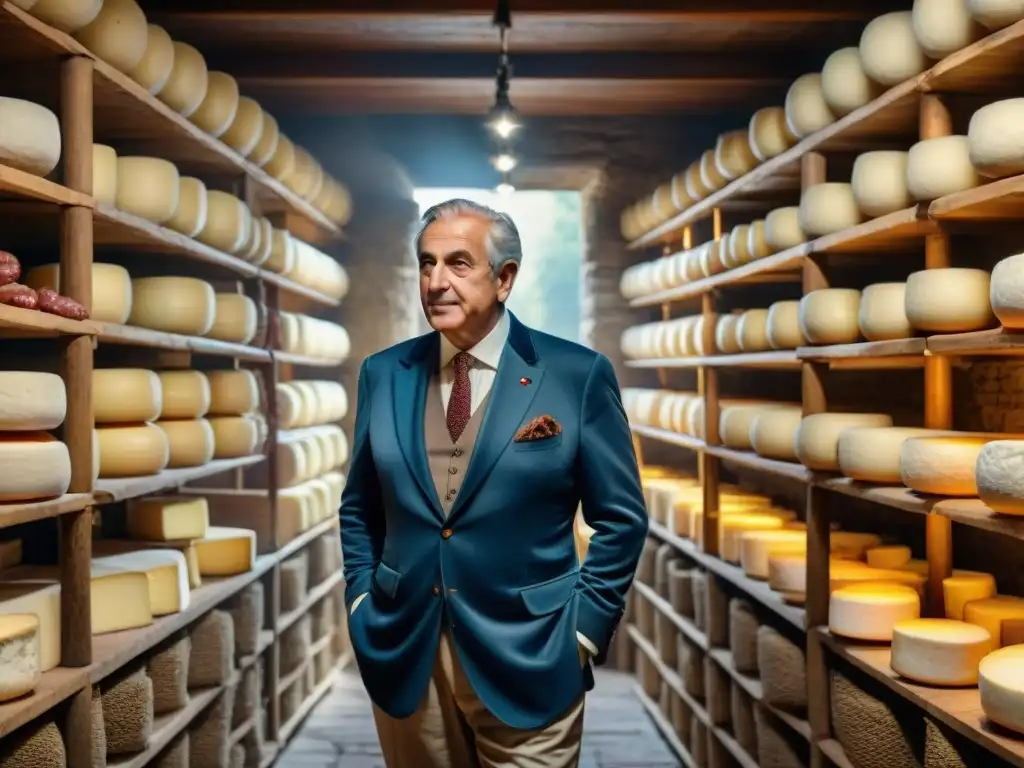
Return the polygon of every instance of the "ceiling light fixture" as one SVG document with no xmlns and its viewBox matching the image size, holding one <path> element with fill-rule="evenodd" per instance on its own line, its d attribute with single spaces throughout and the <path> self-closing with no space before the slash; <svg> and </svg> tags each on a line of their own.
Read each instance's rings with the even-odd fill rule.
<svg viewBox="0 0 1024 768">
<path fill-rule="evenodd" d="M 521 126 L 519 116 L 511 101 L 509 93 L 512 70 L 508 53 L 508 33 L 512 26 L 510 9 L 508 0 L 499 0 L 491 23 L 499 29 L 500 55 L 496 78 L 495 101 L 488 114 L 487 123 L 489 129 L 496 139 L 498 152 L 491 159 L 492 163 L 497 171 L 502 174 L 502 179 L 496 189 L 499 194 L 510 194 L 514 189 L 508 178 L 508 173 L 515 168 L 517 162 L 508 145 Z"/>
</svg>

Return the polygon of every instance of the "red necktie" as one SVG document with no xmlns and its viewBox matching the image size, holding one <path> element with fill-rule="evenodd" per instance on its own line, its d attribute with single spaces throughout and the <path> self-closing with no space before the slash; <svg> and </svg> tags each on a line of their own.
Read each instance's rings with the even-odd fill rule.
<svg viewBox="0 0 1024 768">
<path fill-rule="evenodd" d="M 447 426 L 452 443 L 457 442 L 469 421 L 471 413 L 471 391 L 469 375 L 469 369 L 472 359 L 468 353 L 460 352 L 453 358 L 454 380 L 449 400 L 447 412 Z"/>
</svg>

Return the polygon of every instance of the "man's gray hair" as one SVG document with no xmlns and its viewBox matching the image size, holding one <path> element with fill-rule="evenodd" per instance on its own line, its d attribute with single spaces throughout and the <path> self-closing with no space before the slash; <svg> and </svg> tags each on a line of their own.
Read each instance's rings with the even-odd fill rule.
<svg viewBox="0 0 1024 768">
<path fill-rule="evenodd" d="M 522 258 L 522 246 L 518 229 L 509 215 L 486 206 L 466 199 L 455 198 L 430 207 L 422 216 L 420 228 L 415 237 L 415 245 L 417 256 L 420 251 L 421 239 L 426 229 L 435 221 L 463 215 L 475 215 L 490 220 L 491 226 L 486 241 L 488 255 L 492 270 L 496 274 L 505 263 L 514 262 L 518 267 Z"/>
</svg>

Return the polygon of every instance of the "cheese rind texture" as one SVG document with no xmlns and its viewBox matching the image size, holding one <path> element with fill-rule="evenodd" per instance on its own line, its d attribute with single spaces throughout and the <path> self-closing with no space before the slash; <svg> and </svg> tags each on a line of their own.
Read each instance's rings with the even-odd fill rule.
<svg viewBox="0 0 1024 768">
<path fill-rule="evenodd" d="M 806 294 L 800 301 L 799 316 L 801 332 L 811 345 L 828 345 L 854 343 L 860 338 L 859 315 L 861 292 L 855 289 L 830 288 L 816 290 Z"/>
<path fill-rule="evenodd" d="M 907 319 L 914 328 L 921 331 L 940 333 L 955 333 L 981 330 L 992 326 L 996 322 L 990 303 L 990 274 L 984 270 L 967 268 L 939 268 L 913 272 L 907 279 L 904 301 L 904 307 Z"/>
<path fill-rule="evenodd" d="M 256 547 L 256 535 L 254 531 L 247 529 L 223 527 L 210 527 L 204 537 L 195 543 L 198 555 L 201 576 L 232 576 L 250 571 L 255 567 Z"/>
<path fill-rule="evenodd" d="M 803 465 L 811 469 L 834 471 L 840 469 L 838 449 L 839 440 L 844 430 L 859 427 L 892 427 L 892 419 L 889 415 L 877 413 L 820 413 L 804 417 L 797 431 L 795 440 L 797 457 Z"/>
<path fill-rule="evenodd" d="M 983 658 L 979 663 L 978 680 L 981 707 L 988 718 L 999 725 L 1020 734 L 1024 734 L 1024 678 L 1021 674 L 1021 670 L 1024 666 L 1024 645 L 1014 645 L 994 651 Z"/>
<path fill-rule="evenodd" d="M 977 684 L 980 661 L 992 650 L 992 638 L 985 628 L 950 619 L 918 619 L 897 622 L 892 631 L 891 667 L 899 674 L 915 682 L 938 686 L 967 686 Z"/>
<path fill-rule="evenodd" d="M 0 617 L 8 616 L 29 615 L 35 616 L 38 622 L 37 634 L 39 645 L 39 672 L 46 672 L 59 665 L 61 653 L 61 629 L 60 584 L 50 579 L 13 579 L 0 581 Z"/>
<path fill-rule="evenodd" d="M 903 444 L 900 451 L 901 478 L 904 484 L 913 490 L 928 494 L 965 497 L 975 496 L 979 493 L 975 480 L 975 466 L 981 450 L 986 443 L 998 439 L 999 435 L 983 435 L 968 433 L 946 436 L 909 438 Z"/>
<path fill-rule="evenodd" d="M 966 572 L 962 571 L 944 579 L 942 583 L 946 618 L 963 621 L 965 614 L 965 606 L 972 601 L 990 598 L 996 596 L 996 583 L 994 577 L 990 574 L 978 572 Z"/>
<path fill-rule="evenodd" d="M 860 37 L 859 50 L 864 70 L 871 79 L 884 86 L 894 86 L 924 71 L 930 64 L 914 33 L 912 11 L 899 11 L 880 15 L 867 24 Z"/>
<path fill-rule="evenodd" d="M 907 169 L 908 189 L 915 200 L 925 202 L 978 186 L 981 182 L 980 176 L 970 160 L 968 137 L 960 135 L 953 135 L 925 139 L 914 144 L 909 150 Z"/>
<path fill-rule="evenodd" d="M 159 417 L 163 408 L 161 381 L 155 372 L 145 369 L 112 368 L 94 370 L 92 376 L 93 417 L 96 424 L 122 424 L 153 421 Z"/>
<path fill-rule="evenodd" d="M 802 231 L 812 237 L 819 237 L 856 226 L 864 220 L 864 216 L 857 204 L 851 184 L 835 182 L 824 182 L 809 187 L 803 192 L 800 202 L 800 226 Z"/>
<path fill-rule="evenodd" d="M 866 217 L 873 218 L 881 216 L 910 207 L 913 202 L 907 186 L 906 175 L 908 153 L 903 151 L 873 151 L 860 154 L 855 160 L 851 177 L 851 187 L 854 199 L 860 210 Z"/>
<path fill-rule="evenodd" d="M 66 445 L 44 432 L 12 432 L 0 434 L 0 502 L 27 502 L 59 497 L 66 493 L 70 485 L 71 477 L 70 455 Z"/>
<path fill-rule="evenodd" d="M 1024 18 L 1024 8 L 1018 0 L 966 0 L 965 4 L 974 19 L 990 30 L 996 30 L 1010 25 Z"/>
<path fill-rule="evenodd" d="M 14 98 L 0 97 L 0 150 L 0 163 L 37 176 L 45 176 L 55 169 L 61 157 L 62 148 L 60 128 L 56 115 L 46 107 L 32 102 Z"/>
<path fill-rule="evenodd" d="M 176 496 L 148 497 L 133 500 L 128 507 L 126 518 L 128 535 L 133 538 L 154 541 L 178 541 L 199 539 L 205 537 L 209 528 L 209 518 L 208 503 L 206 497 Z"/>
<path fill-rule="evenodd" d="M 204 419 L 159 421 L 155 424 L 165 433 L 168 442 L 169 454 L 167 468 L 171 469 L 202 466 L 212 460 L 215 448 L 215 438 L 213 430 L 208 421 Z"/>
<path fill-rule="evenodd" d="M 851 427 L 840 432 L 837 445 L 837 457 L 840 471 L 847 477 L 860 481 L 894 485 L 901 485 L 900 454 L 904 442 L 910 438 L 946 434 L 940 431 L 921 428 L 889 427 Z"/>
<path fill-rule="evenodd" d="M 170 456 L 170 447 L 166 434 L 157 426 L 148 423 L 134 426 L 118 427 L 106 427 L 95 429 L 99 450 L 99 477 L 106 479 L 152 475 L 160 472 L 167 467 Z"/>
<path fill-rule="evenodd" d="M 997 263 L 992 272 L 989 295 L 989 300 L 993 311 L 1003 328 L 1024 329 L 1024 254 L 1016 254 L 1003 259 Z"/>
<path fill-rule="evenodd" d="M 208 283 L 194 278 L 178 277 L 153 277 L 132 279 L 133 302 L 128 324 L 155 330 L 186 335 L 204 336 L 214 324 L 216 306 L 214 289 Z"/>
<path fill-rule="evenodd" d="M 979 496 L 983 502 L 995 511 L 1006 515 L 1024 516 L 1024 440 L 995 440 L 985 444 L 978 454 L 974 469 L 975 479 Z"/>
<path fill-rule="evenodd" d="M 61 377 L 52 373 L 12 371 L 0 371 L 0 431 L 42 431 L 55 429 L 63 423 L 67 408 L 66 389 Z"/>
<path fill-rule="evenodd" d="M 920 599 L 918 593 L 908 586 L 884 582 L 867 582 L 843 587 L 832 592 L 829 607 L 829 630 L 834 634 L 853 639 L 869 641 L 888 641 L 892 639 L 895 625 L 902 620 L 919 618 L 920 612 Z"/>
<path fill-rule="evenodd" d="M 144 549 L 134 552 L 95 558 L 92 563 L 105 567 L 144 573 L 147 577 L 150 599 L 150 605 L 153 616 L 162 616 L 180 612 L 188 608 L 190 600 L 190 594 L 188 570 L 185 555 L 180 551 L 169 549 Z"/>
<path fill-rule="evenodd" d="M 41 643 L 39 618 L 33 614 L 0 614 L 0 702 L 6 702 L 24 695 L 32 691 L 39 681 L 41 674 Z"/>
<path fill-rule="evenodd" d="M 159 416 L 160 420 L 189 419 L 197 419 L 206 415 L 211 406 L 211 383 L 203 372 L 188 370 L 176 370 L 174 371 L 163 371 L 158 374 L 162 396 L 162 405 Z"/>
</svg>

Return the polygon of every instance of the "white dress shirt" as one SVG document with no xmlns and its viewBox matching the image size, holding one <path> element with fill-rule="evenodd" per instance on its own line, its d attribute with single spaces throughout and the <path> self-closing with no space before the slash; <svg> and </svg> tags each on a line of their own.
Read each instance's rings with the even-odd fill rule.
<svg viewBox="0 0 1024 768">
<path fill-rule="evenodd" d="M 472 358 L 469 370 L 469 376 L 471 391 L 471 417 L 476 412 L 493 387 L 502 353 L 505 348 L 510 326 L 508 312 L 503 310 L 496 325 L 480 342 L 466 351 Z M 460 351 L 442 333 L 440 341 L 440 387 L 443 407 L 446 413 L 455 377 L 452 360 Z M 597 655 L 597 647 L 588 639 L 577 631 L 577 638 L 581 645 L 592 655 Z M 365 597 L 365 593 L 355 599 L 350 610 L 350 616 Z"/>
</svg>

